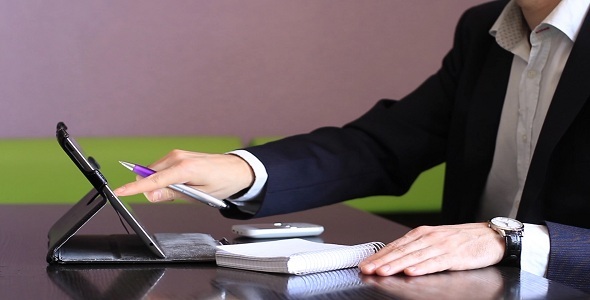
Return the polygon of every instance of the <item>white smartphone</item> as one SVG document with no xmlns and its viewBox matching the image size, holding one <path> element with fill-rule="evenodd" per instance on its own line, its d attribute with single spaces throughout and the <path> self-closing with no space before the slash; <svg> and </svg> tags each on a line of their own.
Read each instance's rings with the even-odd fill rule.
<svg viewBox="0 0 590 300">
<path fill-rule="evenodd" d="M 241 236 L 252 238 L 279 238 L 298 237 L 315 236 L 319 235 L 324 231 L 324 227 L 320 225 L 307 223 L 299 223 L 295 222 L 283 223 L 278 222 L 276 223 L 250 224 L 232 225 L 232 232 Z"/>
</svg>

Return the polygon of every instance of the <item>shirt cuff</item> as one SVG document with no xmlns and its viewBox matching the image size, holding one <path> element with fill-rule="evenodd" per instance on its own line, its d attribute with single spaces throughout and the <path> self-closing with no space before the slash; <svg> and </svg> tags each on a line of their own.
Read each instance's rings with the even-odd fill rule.
<svg viewBox="0 0 590 300">
<path fill-rule="evenodd" d="M 258 196 L 266 183 L 268 178 L 267 170 L 259 159 L 249 152 L 245 150 L 236 150 L 234 151 L 228 152 L 225 154 L 232 154 L 238 156 L 244 160 L 249 164 L 252 169 L 254 173 L 254 181 L 252 185 L 246 192 L 238 197 L 234 198 L 230 197 L 229 199 L 237 205 L 241 205 L 234 202 L 244 202 L 253 199 Z"/>
<path fill-rule="evenodd" d="M 530 273 L 540 276 L 545 276 L 548 264 L 550 248 L 550 242 L 548 230 L 546 226 L 525 223 L 525 228 L 522 241 L 521 269 Z"/>
</svg>

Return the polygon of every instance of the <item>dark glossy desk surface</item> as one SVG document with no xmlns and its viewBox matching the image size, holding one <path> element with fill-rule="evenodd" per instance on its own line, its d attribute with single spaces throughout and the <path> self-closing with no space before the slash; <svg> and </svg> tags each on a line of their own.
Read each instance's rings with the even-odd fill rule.
<svg viewBox="0 0 590 300">
<path fill-rule="evenodd" d="M 385 299 L 589 299 L 589 295 L 537 276 L 509 268 L 491 268 L 461 272 L 449 272 L 413 278 L 398 276 L 384 277 L 360 276 L 355 269 L 329 273 L 319 273 L 313 276 L 288 276 L 219 268 L 213 263 L 194 264 L 115 266 L 48 266 L 45 261 L 48 229 L 70 206 L 56 205 L 32 205 L 28 206 L 0 205 L 0 299 L 133 299 L 137 298 L 158 299 Z M 218 238 L 224 237 L 231 241 L 241 242 L 230 230 L 231 224 L 284 221 L 300 221 L 323 224 L 326 230 L 319 238 L 327 243 L 352 244 L 374 241 L 388 242 L 406 232 L 407 228 L 386 220 L 342 205 L 338 205 L 287 215 L 247 221 L 239 221 L 226 219 L 209 207 L 183 204 L 161 205 L 147 204 L 134 206 L 135 213 L 150 232 L 204 232 Z M 78 234 L 102 234 L 125 233 L 113 209 L 107 205 Z"/>
</svg>

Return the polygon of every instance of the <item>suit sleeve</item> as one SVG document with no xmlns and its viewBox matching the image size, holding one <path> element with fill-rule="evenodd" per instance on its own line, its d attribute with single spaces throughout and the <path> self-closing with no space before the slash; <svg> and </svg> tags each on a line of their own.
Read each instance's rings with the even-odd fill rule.
<svg viewBox="0 0 590 300">
<path fill-rule="evenodd" d="M 453 48 L 443 59 L 442 67 L 411 93 L 399 101 L 386 99 L 380 101 L 366 113 L 343 127 L 324 127 L 307 134 L 297 135 L 263 145 L 246 149 L 262 162 L 268 172 L 268 180 L 263 193 L 255 201 L 260 204 L 258 210 L 249 216 L 241 211 L 230 210 L 223 212 L 224 216 L 234 218 L 259 217 L 293 212 L 331 204 L 351 199 L 373 195 L 400 195 L 406 192 L 420 173 L 445 161 L 448 135 L 458 81 L 462 73 L 465 53 L 469 53 L 470 38 L 465 36 L 470 26 L 464 26 L 465 16 L 459 23 Z"/>
<path fill-rule="evenodd" d="M 549 231 L 551 245 L 547 275 L 548 279 L 565 283 L 576 288 L 590 292 L 590 229 L 570 226 L 551 222 L 547 222 L 547 226 Z"/>
<path fill-rule="evenodd" d="M 381 100 L 370 110 L 358 119 L 341 128 L 333 127 L 324 127 L 310 133 L 290 137 L 263 145 L 246 149 L 262 162 L 268 174 L 268 180 L 263 193 L 257 201 L 260 205 L 255 217 L 288 213 L 331 204 L 351 199 L 374 195 L 400 195 L 406 192 L 420 173 L 443 162 L 446 154 L 446 138 L 449 119 L 449 100 L 447 90 L 443 83 L 447 80 L 439 77 L 449 77 L 446 71 L 441 71 L 429 79 L 413 93 L 400 101 L 390 100 Z M 223 214 L 228 217 L 239 217 L 230 210 Z"/>
</svg>

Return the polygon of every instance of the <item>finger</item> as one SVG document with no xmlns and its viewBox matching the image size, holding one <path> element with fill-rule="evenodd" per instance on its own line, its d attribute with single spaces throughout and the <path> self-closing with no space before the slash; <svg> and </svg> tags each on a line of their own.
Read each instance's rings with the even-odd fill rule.
<svg viewBox="0 0 590 300">
<path fill-rule="evenodd" d="M 182 168 L 178 172 L 176 167 L 171 167 L 151 175 L 147 177 L 138 179 L 137 181 L 128 183 L 114 190 L 115 194 L 119 196 L 126 196 L 149 192 L 164 188 L 170 185 L 180 183 L 184 180 L 181 179 L 182 173 Z M 170 192 L 160 192 L 165 195 L 161 198 L 168 198 Z"/>
<path fill-rule="evenodd" d="M 393 247 L 389 249 L 385 248 L 381 250 L 385 253 L 378 258 L 364 261 L 359 267 L 360 267 L 362 273 L 367 274 L 376 274 L 384 276 L 387 276 L 398 273 L 417 262 L 421 258 L 420 255 L 423 255 L 421 251 L 423 244 L 415 242 L 399 247 Z"/>
<path fill-rule="evenodd" d="M 420 240 L 422 246 L 413 249 L 421 249 L 438 241 L 446 239 L 458 229 L 464 230 L 475 229 L 479 229 L 482 225 L 478 223 L 470 223 L 468 224 L 437 226 L 421 226 L 411 230 L 403 236 L 387 245 L 385 248 L 365 260 L 361 265 L 381 258 L 388 255 L 391 259 L 391 252 L 406 252 L 412 249 L 406 245 Z"/>
<path fill-rule="evenodd" d="M 432 246 L 423 249 L 399 259 L 396 264 L 409 266 L 403 270 L 406 275 L 415 276 L 450 270 L 463 270 L 480 268 L 487 266 L 496 262 L 496 253 L 498 234 L 491 234 L 485 223 L 478 223 L 457 227 L 453 227 L 451 231 L 443 230 L 441 236 L 432 240 Z M 437 234 L 430 234 L 431 237 Z"/>
<path fill-rule="evenodd" d="M 118 196 L 127 196 L 150 192 L 157 192 L 157 194 L 164 194 L 164 192 L 159 190 L 166 187 L 168 185 L 161 185 L 161 176 L 156 173 L 156 174 L 138 180 L 133 182 L 128 183 L 114 190 L 114 193 Z M 166 196 L 154 195 L 150 198 L 163 198 Z"/>
<path fill-rule="evenodd" d="M 450 255 L 444 254 L 436 255 L 430 258 L 415 264 L 413 264 L 403 270 L 406 275 L 411 276 L 417 276 L 429 274 L 450 270 L 454 262 Z"/>
<path fill-rule="evenodd" d="M 422 249 L 428 246 L 425 242 L 422 237 L 433 229 L 429 228 L 431 227 L 423 226 L 412 230 L 402 237 L 388 244 L 381 250 L 369 257 L 359 264 L 359 266 L 364 274 L 373 274 L 377 269 L 381 268 L 390 262 L 396 260 L 417 250 Z M 380 271 L 382 272 L 386 272 L 385 268 Z M 392 272 L 395 270 L 391 270 L 388 272 Z"/>
<path fill-rule="evenodd" d="M 481 252 L 482 246 L 472 241 L 482 241 L 475 233 L 481 229 L 481 224 L 468 224 L 460 226 L 437 227 L 433 232 L 427 233 L 420 239 L 415 242 L 423 241 L 427 246 L 412 252 L 407 255 L 396 260 L 386 263 L 389 265 L 396 264 L 398 269 L 402 269 L 406 275 L 415 276 L 450 270 L 459 270 L 470 269 L 478 266 L 480 263 L 471 259 L 473 252 L 477 253 Z M 376 270 L 376 274 L 383 275 L 381 269 L 386 269 L 387 265 Z M 484 255 L 473 255 L 476 257 L 481 257 Z"/>
<path fill-rule="evenodd" d="M 191 158 L 195 158 L 202 157 L 204 153 L 192 152 L 178 149 L 174 149 L 168 153 L 163 157 L 149 165 L 149 167 L 157 171 L 166 169 L 176 165 L 183 161 L 185 161 Z"/>
<path fill-rule="evenodd" d="M 375 270 L 375 274 L 382 276 L 388 276 L 402 272 L 411 274 L 417 272 L 422 272 L 425 274 L 441 271 L 448 269 L 448 265 L 443 264 L 447 262 L 441 262 L 441 266 L 438 266 L 438 269 L 434 270 L 427 269 L 425 270 L 420 270 L 416 269 L 416 266 L 425 261 L 435 259 L 443 255 L 444 251 L 436 247 L 427 247 L 422 249 L 418 249 L 410 252 L 405 255 L 393 260 L 386 261 Z"/>
<path fill-rule="evenodd" d="M 439 255 L 435 255 L 428 259 L 422 261 L 404 269 L 404 273 L 409 276 L 417 276 L 451 270 L 455 271 L 473 269 L 483 266 L 476 260 L 472 263 L 466 262 L 470 260 L 464 258 L 466 257 L 460 255 L 456 255 L 452 253 L 444 252 Z"/>
<path fill-rule="evenodd" d="M 190 200 L 190 197 L 178 192 L 168 188 L 162 188 L 164 189 L 159 189 L 152 191 L 143 193 L 146 198 L 151 202 L 156 202 L 171 201 L 179 199 L 186 200 L 186 201 Z"/>
</svg>

